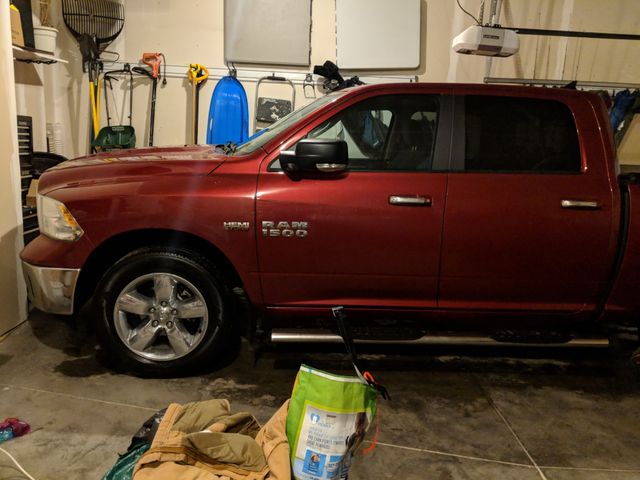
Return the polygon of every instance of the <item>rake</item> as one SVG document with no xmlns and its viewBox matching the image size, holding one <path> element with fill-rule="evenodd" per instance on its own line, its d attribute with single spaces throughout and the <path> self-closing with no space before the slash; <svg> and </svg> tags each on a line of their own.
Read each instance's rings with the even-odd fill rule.
<svg viewBox="0 0 640 480">
<path fill-rule="evenodd" d="M 62 0 L 63 18 L 66 25 L 79 42 L 81 36 L 87 35 L 94 39 L 99 52 L 102 52 L 122 31 L 124 24 L 124 8 L 122 4 L 115 0 Z"/>
<path fill-rule="evenodd" d="M 124 6 L 117 0 L 62 0 L 62 10 L 64 23 L 77 40 L 79 45 L 83 63 L 83 73 L 88 71 L 90 84 L 91 116 L 93 125 L 92 140 L 99 134 L 99 77 L 102 66 L 100 55 L 106 48 L 121 32 L 124 26 Z"/>
</svg>

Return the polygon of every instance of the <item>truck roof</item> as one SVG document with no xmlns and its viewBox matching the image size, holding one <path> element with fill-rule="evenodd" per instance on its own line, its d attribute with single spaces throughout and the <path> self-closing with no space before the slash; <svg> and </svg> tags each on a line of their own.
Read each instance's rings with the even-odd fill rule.
<svg viewBox="0 0 640 480">
<path fill-rule="evenodd" d="M 528 95 L 544 97 L 548 96 L 559 97 L 557 96 L 599 98 L 597 94 L 591 92 L 561 87 L 534 87 L 522 85 L 506 85 L 474 83 L 437 83 L 423 82 L 397 83 L 384 83 L 367 85 L 352 87 L 344 90 L 344 92 L 358 92 L 394 89 L 403 90 L 422 89 L 426 88 L 431 89 L 449 89 L 461 93 L 472 91 L 476 92 L 480 91 L 497 95 L 521 95 L 524 93 Z"/>
</svg>

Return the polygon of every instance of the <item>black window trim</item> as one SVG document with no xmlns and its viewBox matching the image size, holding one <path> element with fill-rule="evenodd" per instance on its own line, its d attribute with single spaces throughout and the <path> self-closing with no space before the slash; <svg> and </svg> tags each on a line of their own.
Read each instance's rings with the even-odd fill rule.
<svg viewBox="0 0 640 480">
<path fill-rule="evenodd" d="M 437 120 L 435 146 L 433 150 L 433 161 L 430 170 L 367 170 L 363 169 L 353 170 L 349 170 L 349 174 L 366 173 L 412 173 L 417 174 L 446 173 L 451 170 L 451 152 L 453 143 L 454 101 L 454 95 L 450 92 L 417 92 L 385 93 L 372 96 L 359 100 L 359 102 L 366 101 L 377 97 L 388 96 L 423 95 L 439 96 L 439 108 Z M 284 172 L 279 166 L 279 154 L 269 164 L 267 168 L 267 172 Z M 343 106 L 334 112 L 332 112 L 331 118 L 346 109 L 356 104 L 356 102 L 347 106 Z M 313 130 L 323 122 L 319 122 L 312 127 Z M 290 138 L 297 137 L 299 132 L 298 130 Z M 288 138 L 285 143 L 289 143 Z"/>
<path fill-rule="evenodd" d="M 465 174 L 490 174 L 533 175 L 555 175 L 576 176 L 585 174 L 583 157 L 584 153 L 582 148 L 581 133 L 577 127 L 574 114 L 570 107 L 565 103 L 558 99 L 550 98 L 545 100 L 555 101 L 563 104 L 570 112 L 576 126 L 576 131 L 581 164 L 580 171 L 548 171 L 504 170 L 465 170 L 466 156 L 466 130 L 465 107 L 465 99 L 467 94 L 455 94 L 453 101 L 454 105 L 451 154 L 451 166 L 450 173 Z M 518 95 L 512 95 L 511 98 L 523 98 L 536 100 L 538 98 Z M 493 94 L 471 93 L 467 95 L 483 96 L 496 96 Z"/>
</svg>

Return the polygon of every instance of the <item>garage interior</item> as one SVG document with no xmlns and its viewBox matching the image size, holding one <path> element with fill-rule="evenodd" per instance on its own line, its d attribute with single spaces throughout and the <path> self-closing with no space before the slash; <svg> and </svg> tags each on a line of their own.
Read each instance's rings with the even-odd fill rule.
<svg viewBox="0 0 640 480">
<path fill-rule="evenodd" d="M 193 0 L 111 0 L 122 7 L 122 29 L 100 54 L 104 71 L 125 70 L 91 94 L 78 42 L 64 18 L 63 0 L 15 1 L 18 16 L 7 7 L 0 10 L 0 117 L 1 153 L 0 199 L 5 207 L 0 214 L 0 419 L 16 417 L 30 424 L 31 432 L 0 444 L 13 458 L 0 451 L 0 479 L 101 479 L 127 449 L 133 435 L 151 415 L 173 403 L 197 402 L 217 398 L 229 400 L 234 412 L 248 411 L 263 425 L 290 396 L 301 363 L 342 375 L 354 375 L 349 356 L 340 343 L 264 344 L 234 337 L 222 359 L 196 375 L 151 378 L 121 370 L 97 343 L 91 308 L 69 316 L 40 312 L 29 303 L 19 252 L 39 235 L 32 161 L 36 158 L 75 158 L 91 154 L 96 124 L 133 127 L 136 147 L 209 144 L 208 103 L 221 79 L 234 76 L 246 91 L 248 134 L 266 126 L 256 108 L 258 97 L 289 101 L 287 109 L 296 110 L 327 94 L 325 79 L 312 69 L 328 60 L 337 64 L 345 78 L 355 75 L 366 84 L 433 82 L 562 87 L 576 81 L 575 89 L 606 92 L 612 98 L 625 90 L 637 95 L 640 85 L 640 7 L 635 0 L 532 0 L 306 0 Z M 371 453 L 355 456 L 348 478 L 465 479 L 640 479 L 640 379 L 628 356 L 602 341 L 564 346 L 501 345 L 495 342 L 358 345 L 359 363 L 388 389 L 392 400 L 379 402 L 379 435 L 370 430 L 364 446 L 376 445 Z M 451 41 L 479 19 L 479 23 L 518 30 L 519 51 L 504 58 L 456 53 Z M 640 116 L 630 107 L 615 134 L 620 172 L 636 172 L 640 163 Z M 56 34 L 47 52 L 32 35 L 19 15 L 31 11 L 30 24 L 47 27 L 39 35 Z M 138 72 L 128 80 L 130 66 L 150 72 L 159 64 L 159 80 Z M 288 43 L 282 29 L 302 42 Z M 94 92 L 102 98 L 91 115 Z M 13 39 L 16 17 L 23 31 Z"/>
</svg>

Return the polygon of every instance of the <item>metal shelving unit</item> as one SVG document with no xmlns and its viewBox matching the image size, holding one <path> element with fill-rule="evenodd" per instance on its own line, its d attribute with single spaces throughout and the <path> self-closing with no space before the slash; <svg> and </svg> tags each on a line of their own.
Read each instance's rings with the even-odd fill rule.
<svg viewBox="0 0 640 480">
<path fill-rule="evenodd" d="M 55 57 L 52 53 L 40 50 L 13 45 L 13 56 L 14 60 L 29 63 L 51 64 L 56 63 L 67 63 L 69 61 Z"/>
<path fill-rule="evenodd" d="M 32 178 L 33 163 L 32 165 L 33 148 L 32 118 L 27 116 L 17 116 L 18 132 L 19 152 L 21 175 L 21 191 L 23 223 L 23 235 L 25 245 L 38 236 L 39 233 L 36 207 L 26 205 L 26 198 Z"/>
</svg>

